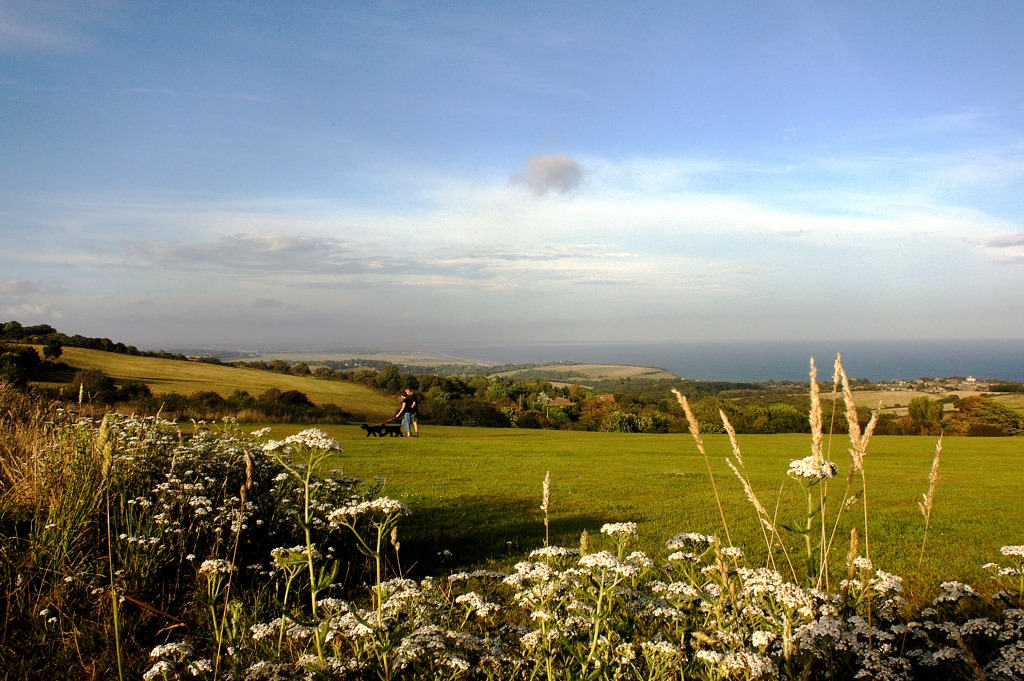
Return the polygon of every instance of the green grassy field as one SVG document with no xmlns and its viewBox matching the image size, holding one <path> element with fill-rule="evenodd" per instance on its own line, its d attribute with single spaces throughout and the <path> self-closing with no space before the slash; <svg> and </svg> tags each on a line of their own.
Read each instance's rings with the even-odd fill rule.
<svg viewBox="0 0 1024 681">
<path fill-rule="evenodd" d="M 679 378 L 671 372 L 658 368 L 627 365 L 592 364 L 553 364 L 534 367 L 529 369 L 524 369 L 498 373 L 494 376 L 513 378 L 534 373 L 555 372 L 566 375 L 559 382 L 578 382 L 583 383 L 602 380 L 617 380 L 629 378 L 641 378 L 657 380 L 674 380 Z"/>
<path fill-rule="evenodd" d="M 315 404 L 333 403 L 350 412 L 364 415 L 369 421 L 378 421 L 393 415 L 398 408 L 395 402 L 363 386 L 347 382 L 320 380 L 306 376 L 295 376 L 251 369 L 167 359 L 131 356 L 76 348 L 65 348 L 60 360 L 74 369 L 99 369 L 117 381 L 136 380 L 146 383 L 155 395 L 173 392 L 186 395 L 201 391 L 212 391 L 226 397 L 236 390 L 246 391 L 255 396 L 270 388 L 302 391 Z M 69 375 L 52 377 L 66 382 L 71 379 Z"/>
<path fill-rule="evenodd" d="M 576 546 L 583 529 L 596 536 L 604 522 L 637 521 L 645 549 L 660 552 L 671 535 L 689 530 L 724 535 L 705 462 L 689 435 L 648 435 L 518 430 L 425 427 L 420 439 L 366 438 L 354 427 L 325 427 L 346 449 L 333 463 L 350 476 L 385 479 L 385 494 L 406 502 L 415 512 L 402 526 L 403 543 L 424 562 L 419 568 L 432 573 L 441 569 L 508 565 L 544 543 L 543 515 L 539 509 L 544 474 L 552 471 L 552 544 Z M 997 558 L 1001 545 L 1024 543 L 1024 509 L 1020 503 L 1020 472 L 1024 459 L 1024 441 L 1007 438 L 946 438 L 923 576 L 930 583 L 956 578 L 977 582 L 983 579 L 981 565 Z M 916 504 L 925 491 L 937 439 L 929 437 L 875 437 L 866 460 L 871 555 L 878 567 L 907 576 L 915 574 L 924 525 Z M 785 473 L 790 461 L 809 454 L 809 438 L 802 435 L 741 436 L 740 445 L 758 496 L 772 510 L 779 499 L 779 521 L 802 521 L 806 499 Z M 706 436 L 705 443 L 734 543 L 744 548 L 755 563 L 766 556 L 753 511 L 737 480 L 723 461 L 731 449 L 725 436 Z M 848 462 L 846 439 L 836 439 L 831 445 L 841 473 L 828 490 L 834 503 L 842 496 Z M 860 507 L 841 522 L 833 555 L 840 563 L 846 555 L 850 526 L 864 524 Z M 271 437 L 283 437 L 297 428 L 276 426 Z M 788 545 L 800 551 L 796 536 Z"/>
<path fill-rule="evenodd" d="M 637 521 L 647 549 L 662 547 L 665 539 L 682 530 L 724 534 L 705 463 L 688 435 L 648 435 L 525 430 L 433 427 L 427 424 L 422 439 L 368 438 L 355 426 L 322 427 L 343 442 L 346 450 L 336 463 L 348 474 L 369 479 L 379 476 L 386 480 L 386 494 L 402 499 L 417 512 L 405 523 L 406 545 L 427 570 L 512 562 L 543 543 L 543 519 L 539 509 L 542 479 L 549 469 L 553 477 L 552 543 L 573 546 L 584 529 L 596 534 L 604 522 Z M 1000 545 L 1024 543 L 1024 513 L 1019 502 L 1020 472 L 1024 459 L 1024 439 L 946 438 L 925 571 L 929 579 L 979 579 L 981 565 L 996 557 Z M 270 387 L 300 390 L 317 403 L 331 402 L 374 421 L 392 415 L 396 404 L 362 386 L 232 367 L 120 355 L 66 347 L 62 360 L 76 368 L 98 368 L 118 380 L 144 380 L 155 393 L 211 390 L 226 395 L 241 389 L 256 394 Z M 867 460 L 871 553 L 879 567 L 905 574 L 914 572 L 924 526 L 916 505 L 925 489 L 936 440 L 930 437 L 876 437 Z M 773 509 L 779 499 L 779 521 L 801 521 L 805 500 L 784 473 L 789 462 L 810 453 L 807 435 L 750 436 L 739 440 L 757 492 L 764 505 Z M 727 439 L 709 435 L 706 440 L 733 541 L 761 560 L 765 554 L 753 511 L 724 460 L 729 453 Z M 851 525 L 864 519 L 848 513 L 839 529 L 833 556 L 844 557 Z M 848 466 L 847 442 L 838 438 L 832 445 L 843 476 Z M 843 494 L 841 479 L 831 483 L 830 497 L 835 503 Z M 300 425 L 274 428 L 276 438 L 301 429 Z M 878 404 L 878 396 L 855 392 L 856 397 Z M 1006 402 L 1019 407 L 1024 398 L 1010 394 Z"/>
</svg>

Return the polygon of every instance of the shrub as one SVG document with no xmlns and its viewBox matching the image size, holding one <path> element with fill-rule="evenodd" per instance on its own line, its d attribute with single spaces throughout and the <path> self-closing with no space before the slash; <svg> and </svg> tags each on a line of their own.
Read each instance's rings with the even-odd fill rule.
<svg viewBox="0 0 1024 681">
<path fill-rule="evenodd" d="M 961 399 L 956 403 L 956 411 L 946 418 L 945 427 L 948 432 L 958 435 L 995 436 L 1010 436 L 1024 433 L 1024 418 L 1012 410 L 984 396 L 969 396 Z"/>
</svg>

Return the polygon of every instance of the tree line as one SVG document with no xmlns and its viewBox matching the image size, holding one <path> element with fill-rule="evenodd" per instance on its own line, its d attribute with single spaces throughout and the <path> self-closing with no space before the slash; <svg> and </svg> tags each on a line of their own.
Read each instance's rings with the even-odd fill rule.
<svg viewBox="0 0 1024 681">
<path fill-rule="evenodd" d="M 672 390 L 685 394 L 703 433 L 723 433 L 722 412 L 738 433 L 809 433 L 807 388 L 804 384 L 783 382 L 752 383 L 649 379 L 609 381 L 593 386 L 553 382 L 542 374 L 523 373 L 514 378 L 476 374 L 453 375 L 383 363 L 356 367 L 347 362 L 311 367 L 307 362 L 268 361 L 234 361 L 230 365 L 328 380 L 353 382 L 390 397 L 407 387 L 420 393 L 420 412 L 425 422 L 440 425 L 561 429 L 634 433 L 686 432 L 689 425 Z M 170 393 L 154 396 L 142 381 L 117 381 L 97 370 L 75 372 L 65 389 L 40 390 L 55 398 L 97 405 L 124 405 L 139 413 L 160 414 L 168 418 L 210 420 L 231 416 L 249 422 L 347 423 L 365 421 L 365 415 L 350 412 L 335 404 L 316 405 L 302 391 L 269 389 L 256 396 L 240 390 L 226 397 L 208 390 L 187 395 Z M 880 414 L 876 434 L 1000 436 L 1024 434 L 1024 416 L 982 395 L 934 400 L 921 396 L 909 401 L 906 415 Z M 60 333 L 48 325 L 27 326 L 8 321 L 0 335 L 0 381 L 24 386 L 49 363 L 56 367 L 66 338 L 76 347 L 185 360 L 190 358 L 164 352 L 141 353 L 132 346 Z M 835 424 L 832 432 L 845 432 L 845 406 L 823 399 L 825 423 Z M 861 407 L 857 416 L 863 428 L 871 417 L 870 410 Z M 191 358 L 196 361 L 225 364 L 214 358 Z M 43 357 L 27 343 L 43 344 Z"/>
</svg>

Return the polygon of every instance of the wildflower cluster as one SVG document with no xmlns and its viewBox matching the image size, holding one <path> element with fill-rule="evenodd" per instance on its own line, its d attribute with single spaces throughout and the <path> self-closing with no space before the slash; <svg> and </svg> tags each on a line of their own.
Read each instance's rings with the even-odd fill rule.
<svg viewBox="0 0 1024 681">
<path fill-rule="evenodd" d="M 834 478 L 838 473 L 838 468 L 837 464 L 831 461 L 817 461 L 814 456 L 808 456 L 802 459 L 792 461 L 789 465 L 788 474 L 795 477 L 817 480 Z"/>
<path fill-rule="evenodd" d="M 631 680 L 1014 678 L 1024 678 L 1024 545 L 1005 545 L 997 562 L 988 564 L 992 590 L 949 580 L 919 608 L 912 606 L 904 579 L 881 569 L 852 542 L 843 581 L 799 580 L 797 570 L 747 564 L 742 548 L 713 534 L 686 532 L 671 537 L 656 555 L 634 549 L 641 527 L 635 522 L 608 523 L 582 538 L 578 549 L 544 545 L 506 571 L 482 570 L 412 580 L 398 568 L 397 525 L 411 509 L 352 478 L 319 475 L 320 465 L 340 451 L 337 442 L 315 429 L 268 444 L 234 429 L 200 428 L 188 437 L 167 421 L 111 416 L 99 423 L 66 413 L 46 414 L 51 421 L 31 460 L 37 486 L 22 493 L 38 508 L 26 539 L 2 546 L 11 566 L 8 630 L 33 629 L 52 652 L 62 649 L 86 619 L 113 622 L 118 642 L 149 643 L 135 654 L 133 678 L 176 679 L 535 679 Z M 835 466 L 817 455 L 790 465 L 790 478 L 823 494 Z M 808 493 L 809 523 L 795 530 L 807 538 L 822 526 Z M 756 500 L 736 448 L 735 468 L 751 500 Z M 779 538 L 773 518 L 757 510 L 768 539 Z M 550 477 L 543 488 L 545 521 L 552 510 Z M 855 463 L 863 466 L 864 440 L 857 441 Z M 46 565 L 46 576 L 28 572 L 28 565 Z"/>
</svg>

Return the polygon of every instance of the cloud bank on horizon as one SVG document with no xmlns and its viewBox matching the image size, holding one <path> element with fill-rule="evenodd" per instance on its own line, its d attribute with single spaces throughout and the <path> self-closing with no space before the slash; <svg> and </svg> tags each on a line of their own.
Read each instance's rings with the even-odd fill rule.
<svg viewBox="0 0 1024 681">
<path fill-rule="evenodd" d="M 53 325 L 67 332 L 106 336 L 144 347 L 529 342 L 1024 337 L 1024 32 L 1019 4 L 793 2 L 739 8 L 722 2 L 575 5 L 215 2 L 77 4 L 16 0 L 0 5 L 0 318 Z"/>
</svg>

